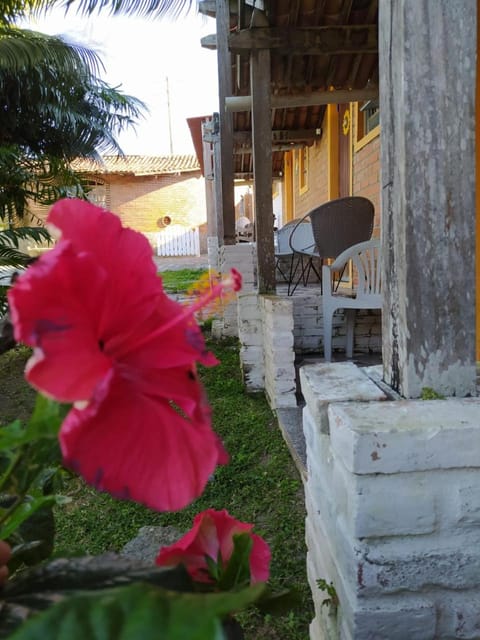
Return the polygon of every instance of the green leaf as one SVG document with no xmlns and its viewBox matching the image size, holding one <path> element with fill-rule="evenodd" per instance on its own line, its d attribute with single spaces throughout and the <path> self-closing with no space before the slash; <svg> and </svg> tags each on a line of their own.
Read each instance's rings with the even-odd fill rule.
<svg viewBox="0 0 480 640">
<path fill-rule="evenodd" d="M 69 405 L 64 405 L 45 397 L 40 394 L 37 394 L 34 410 L 30 419 L 27 425 L 27 431 L 30 438 L 34 439 L 47 437 L 56 438 L 61 424 L 70 407 Z"/>
<path fill-rule="evenodd" d="M 40 509 L 53 504 L 57 502 L 56 496 L 49 495 L 49 496 L 28 497 L 15 508 L 2 524 L 0 528 L 0 539 L 6 539 L 25 521 Z"/>
<path fill-rule="evenodd" d="M 26 426 L 24 426 L 17 420 L 6 426 L 0 429 L 0 451 L 15 448 L 33 441 L 36 441 L 43 438 L 57 438 L 60 426 L 66 414 L 70 407 L 67 405 L 62 405 L 39 394 L 38 393 L 33 413 Z"/>
<path fill-rule="evenodd" d="M 10 636 L 11 640 L 37 640 L 42 637 L 51 640 L 144 640 L 220 640 L 225 639 L 220 620 L 234 611 L 245 608 L 259 598 L 262 592 L 261 585 L 234 593 L 210 594 L 188 594 L 169 592 L 147 584 L 138 583 L 130 586 L 78 595 L 58 603 L 43 613 L 37 615 Z"/>
<path fill-rule="evenodd" d="M 21 445 L 25 442 L 25 428 L 19 420 L 15 420 L 14 422 L 0 428 L 0 451 L 15 448 Z"/>
<path fill-rule="evenodd" d="M 234 549 L 226 567 L 222 574 L 217 586 L 223 591 L 227 591 L 233 589 L 243 587 L 249 584 L 250 580 L 250 556 L 253 543 L 251 536 L 247 533 L 241 533 L 233 536 Z"/>
</svg>

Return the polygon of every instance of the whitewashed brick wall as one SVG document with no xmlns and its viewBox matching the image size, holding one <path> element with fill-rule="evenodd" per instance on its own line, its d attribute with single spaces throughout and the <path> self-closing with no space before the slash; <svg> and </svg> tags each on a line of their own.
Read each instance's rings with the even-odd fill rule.
<svg viewBox="0 0 480 640">
<path fill-rule="evenodd" d="M 310 628 L 311 640 L 395 640 L 480 639 L 480 399 L 415 400 L 381 401 L 382 393 L 361 370 L 354 371 L 342 363 L 304 366 L 300 374 L 307 405 L 304 411 L 308 479 L 305 485 L 307 515 L 306 526 L 308 574 L 317 614 Z M 318 589 L 316 582 L 320 577 L 334 584 L 340 603 L 337 610 L 321 605 L 327 594 Z M 351 394 L 355 401 L 343 402 Z"/>
<path fill-rule="evenodd" d="M 240 293 L 238 297 L 238 323 L 240 347 L 240 360 L 245 386 L 250 391 L 264 391 L 265 385 L 264 332 L 263 334 L 262 316 L 257 293 L 252 292 L 250 293 Z"/>
<path fill-rule="evenodd" d="M 321 296 L 317 294 L 304 294 L 292 297 L 294 320 L 294 341 L 296 353 L 323 352 L 323 314 Z M 357 310 L 356 316 L 354 340 L 354 350 L 361 353 L 376 352 L 381 352 L 381 316 L 379 310 L 366 310 Z M 332 344 L 333 349 L 345 349 L 346 334 L 344 310 L 339 310 L 334 315 L 333 321 Z"/>
<path fill-rule="evenodd" d="M 295 407 L 297 403 L 295 393 L 296 387 L 294 362 L 295 358 L 293 332 L 292 299 L 263 295 L 258 297 L 261 309 L 261 318 L 263 330 L 263 337 L 265 372 L 265 393 L 272 409 Z"/>
<path fill-rule="evenodd" d="M 253 244 L 244 243 L 233 245 L 223 245 L 218 248 L 218 260 L 219 270 L 222 274 L 226 274 L 233 268 L 237 269 L 242 275 L 242 292 L 247 293 L 252 291 L 255 285 L 254 254 L 255 249 Z M 230 297 L 222 307 L 221 316 L 212 324 L 212 334 L 218 338 L 239 335 L 237 297 L 233 301 Z M 212 243 L 211 251 L 213 261 L 215 252 L 215 248 Z"/>
<path fill-rule="evenodd" d="M 319 295 L 307 294 L 299 296 L 260 296 L 247 290 L 247 294 L 241 293 L 238 298 L 238 334 L 241 345 L 240 357 L 246 385 L 249 390 L 264 390 L 272 409 L 294 407 L 297 405 L 296 386 L 295 355 L 303 353 L 322 353 L 323 345 L 323 323 L 321 299 Z M 357 314 L 355 333 L 355 350 L 362 352 L 381 351 L 381 330 L 379 314 L 368 310 L 360 310 Z M 345 341 L 344 313 L 335 314 L 333 346 L 344 349 Z"/>
</svg>

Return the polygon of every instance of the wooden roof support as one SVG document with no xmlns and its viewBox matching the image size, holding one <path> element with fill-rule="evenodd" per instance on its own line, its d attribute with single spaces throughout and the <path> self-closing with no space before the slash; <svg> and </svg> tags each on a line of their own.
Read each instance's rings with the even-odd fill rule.
<svg viewBox="0 0 480 640">
<path fill-rule="evenodd" d="M 251 83 L 253 100 L 252 119 L 253 158 L 254 174 L 254 196 L 257 260 L 258 291 L 263 294 L 275 293 L 276 289 L 274 246 L 274 219 L 272 197 L 272 164 L 270 90 L 270 51 L 266 49 L 252 52 L 250 58 Z"/>
<path fill-rule="evenodd" d="M 236 240 L 235 223 L 234 191 L 233 138 L 233 126 L 232 115 L 220 108 L 219 118 L 220 148 L 215 155 L 215 183 L 219 238 L 219 243 L 230 244 L 235 244 Z M 219 98 L 221 106 L 226 96 L 232 94 L 231 69 L 231 55 L 228 49 L 228 36 L 230 24 L 229 0 L 216 0 L 216 23 L 218 44 L 217 55 L 219 89 Z"/>
<path fill-rule="evenodd" d="M 279 95 L 270 97 L 271 109 L 301 107 L 308 106 L 332 104 L 342 104 L 346 102 L 366 101 L 378 98 L 378 87 L 368 87 L 363 89 L 320 91 L 284 96 Z M 252 96 L 227 96 L 225 99 L 225 109 L 230 112 L 247 111 L 251 110 Z"/>
<path fill-rule="evenodd" d="M 405 0 L 395 3 L 383 0 L 380 4 L 380 108 L 382 115 L 382 242 L 384 250 L 384 295 L 382 339 L 383 345 L 384 380 L 403 396 L 409 398 L 419 397 L 425 386 L 447 396 L 476 395 L 475 330 L 475 135 L 476 6 L 463 0 L 438 0 L 432 12 L 430 0 Z M 442 65 L 437 65 L 438 51 L 442 51 Z"/>
<path fill-rule="evenodd" d="M 234 53 L 240 53 L 257 49 L 269 49 L 277 53 L 289 55 L 336 55 L 357 53 L 368 54 L 376 54 L 378 50 L 378 28 L 376 24 L 370 25 L 339 25 L 331 26 L 286 28 L 274 27 L 260 27 L 252 29 L 244 29 L 230 34 L 228 41 L 230 50 Z M 202 38 L 202 46 L 207 46 L 207 40 Z M 214 43 L 209 40 L 209 47 Z"/>
</svg>

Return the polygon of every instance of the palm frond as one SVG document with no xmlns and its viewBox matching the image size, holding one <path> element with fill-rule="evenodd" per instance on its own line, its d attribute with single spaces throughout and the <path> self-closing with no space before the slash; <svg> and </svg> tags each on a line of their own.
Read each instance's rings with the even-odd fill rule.
<svg viewBox="0 0 480 640">
<path fill-rule="evenodd" d="M 3 230 L 0 230 L 0 248 L 9 246 L 18 249 L 19 247 L 19 240 L 31 240 L 38 243 L 43 242 L 52 243 L 52 237 L 46 228 L 42 227 L 17 227 Z"/>
<path fill-rule="evenodd" d="M 0 266 L 10 266 L 16 268 L 21 268 L 27 266 L 32 257 L 20 251 L 7 246 L 0 245 Z"/>
<path fill-rule="evenodd" d="M 38 74 L 43 69 L 58 70 L 68 75 L 77 73 L 98 75 L 104 66 L 96 52 L 89 48 L 67 39 L 63 36 L 55 36 L 43 34 L 32 30 L 12 26 L 0 25 L 0 71 L 17 72 L 23 70 L 36 70 Z"/>
<path fill-rule="evenodd" d="M 64 0 L 60 0 L 59 5 L 85 15 L 90 15 L 96 12 L 107 11 L 113 15 L 117 14 L 136 15 L 147 15 L 157 17 L 168 17 L 177 18 L 185 15 L 196 8 L 196 4 L 195 0 Z"/>
</svg>

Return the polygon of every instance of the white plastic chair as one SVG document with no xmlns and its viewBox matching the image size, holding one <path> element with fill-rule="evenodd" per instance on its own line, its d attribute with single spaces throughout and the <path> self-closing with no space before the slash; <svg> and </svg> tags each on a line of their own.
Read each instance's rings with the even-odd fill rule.
<svg viewBox="0 0 480 640">
<path fill-rule="evenodd" d="M 341 253 L 332 264 L 322 266 L 323 293 L 324 355 L 326 362 L 331 361 L 332 349 L 332 329 L 334 312 L 338 309 L 345 309 L 347 332 L 346 354 L 348 359 L 353 357 L 354 330 L 356 309 L 374 309 L 382 307 L 381 278 L 381 248 L 379 239 L 374 239 L 354 245 Z M 352 295 L 347 295 L 340 290 L 334 290 L 334 274 L 342 270 L 349 260 L 352 260 L 354 270 L 358 277 L 358 283 Z"/>
</svg>

